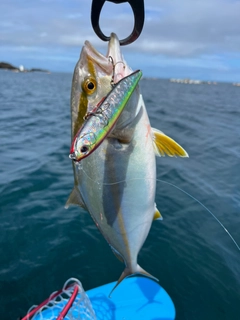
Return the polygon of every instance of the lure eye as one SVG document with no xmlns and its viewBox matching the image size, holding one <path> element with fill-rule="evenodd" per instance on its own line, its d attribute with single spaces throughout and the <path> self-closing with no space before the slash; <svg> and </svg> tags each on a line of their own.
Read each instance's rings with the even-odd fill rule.
<svg viewBox="0 0 240 320">
<path fill-rule="evenodd" d="M 93 94 L 95 91 L 97 87 L 97 85 L 96 81 L 93 77 L 89 77 L 85 79 L 82 84 L 82 88 L 85 93 L 89 95 Z"/>
<path fill-rule="evenodd" d="M 84 154 L 88 152 L 88 150 L 89 150 L 87 146 L 82 146 L 80 150 L 82 154 L 83 153 Z"/>
</svg>

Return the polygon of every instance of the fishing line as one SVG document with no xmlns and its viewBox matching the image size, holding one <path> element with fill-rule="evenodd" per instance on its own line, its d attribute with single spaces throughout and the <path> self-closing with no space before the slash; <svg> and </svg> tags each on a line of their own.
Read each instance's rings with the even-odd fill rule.
<svg viewBox="0 0 240 320">
<path fill-rule="evenodd" d="M 236 246 L 239 251 L 240 251 L 240 247 L 239 246 L 233 237 L 230 233 L 217 217 L 200 201 L 190 194 L 184 190 L 177 186 L 171 183 L 160 179 L 156 179 L 156 180 L 164 183 L 174 187 L 179 190 L 183 192 L 183 193 L 187 195 L 198 203 L 206 210 L 210 213 L 212 217 L 216 220 L 228 235 L 233 242 Z"/>
<path fill-rule="evenodd" d="M 227 229 L 219 219 L 199 200 L 186 191 L 175 185 L 167 181 L 161 179 L 157 179 L 155 180 L 169 185 L 173 187 L 182 192 L 194 200 L 204 208 L 218 223 L 228 235 L 235 245 L 240 252 L 240 247 L 233 237 Z M 153 180 L 150 178 L 136 178 L 121 180 L 117 182 L 107 183 L 101 183 L 93 179 L 81 168 L 86 176 L 91 180 L 96 183 L 103 185 L 109 186 L 118 184 L 134 180 Z M 81 166 L 81 164 L 78 164 L 78 166 Z"/>
</svg>

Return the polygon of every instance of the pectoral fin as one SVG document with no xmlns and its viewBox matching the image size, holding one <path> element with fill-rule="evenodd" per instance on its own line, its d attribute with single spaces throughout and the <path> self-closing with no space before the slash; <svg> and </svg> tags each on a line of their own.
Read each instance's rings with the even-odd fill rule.
<svg viewBox="0 0 240 320">
<path fill-rule="evenodd" d="M 67 210 L 69 206 L 72 205 L 76 205 L 80 206 L 85 209 L 86 209 L 86 208 L 83 201 L 80 193 L 76 186 L 75 185 L 66 203 L 65 207 Z"/>
<path fill-rule="evenodd" d="M 155 153 L 158 156 L 165 156 L 165 154 L 171 157 L 178 157 L 176 156 L 183 157 L 189 157 L 187 152 L 175 141 L 171 138 L 166 135 L 162 132 L 154 128 L 152 128 L 153 138 L 153 142 Z"/>
</svg>

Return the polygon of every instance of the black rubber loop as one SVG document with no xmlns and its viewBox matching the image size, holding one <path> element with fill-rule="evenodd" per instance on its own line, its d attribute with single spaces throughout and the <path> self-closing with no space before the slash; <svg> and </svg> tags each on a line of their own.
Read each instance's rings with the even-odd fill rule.
<svg viewBox="0 0 240 320">
<path fill-rule="evenodd" d="M 99 24 L 100 14 L 105 1 L 113 2 L 117 4 L 121 3 L 128 2 L 132 8 L 134 15 L 134 27 L 132 32 L 129 36 L 124 39 L 120 40 L 120 45 L 127 45 L 135 41 L 140 35 L 142 31 L 144 23 L 144 16 L 145 18 L 144 9 L 144 0 L 118 0 L 120 1 L 114 0 L 92 0 L 91 17 L 92 26 L 95 32 L 101 40 L 105 41 L 109 41 L 110 37 L 105 36 L 101 30 Z"/>
</svg>

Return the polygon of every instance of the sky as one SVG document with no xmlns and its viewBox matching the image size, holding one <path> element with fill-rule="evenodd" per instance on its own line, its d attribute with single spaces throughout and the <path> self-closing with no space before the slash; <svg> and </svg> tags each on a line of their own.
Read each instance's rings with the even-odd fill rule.
<svg viewBox="0 0 240 320">
<path fill-rule="evenodd" d="M 139 38 L 132 44 L 122 47 L 123 55 L 132 69 L 141 69 L 145 77 L 172 78 L 185 78 L 222 81 L 240 82 L 240 0 L 144 0 L 145 6 L 145 22 L 143 30 Z M 89 40 L 95 48 L 106 55 L 107 50 L 107 43 L 99 39 L 92 29 L 90 17 L 92 0 L 0 0 L 0 61 L 8 62 L 17 66 L 23 65 L 27 68 L 43 68 L 51 71 L 68 72 L 72 73 L 85 40 Z M 101 29 L 107 35 L 114 31 L 120 38 L 124 38 L 131 33 L 133 26 L 133 14 L 129 3 L 119 4 L 105 2 L 101 15 L 100 22 Z"/>
</svg>

